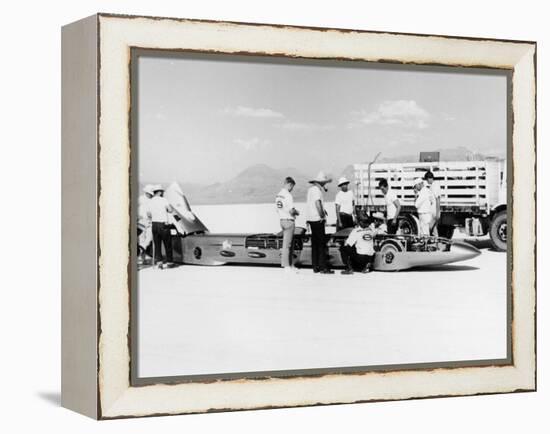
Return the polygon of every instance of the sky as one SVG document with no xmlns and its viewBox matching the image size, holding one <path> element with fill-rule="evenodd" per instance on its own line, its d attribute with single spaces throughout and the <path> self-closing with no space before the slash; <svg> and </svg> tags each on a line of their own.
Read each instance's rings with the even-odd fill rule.
<svg viewBox="0 0 550 434">
<path fill-rule="evenodd" d="M 239 58 L 209 54 L 176 56 L 163 54 L 139 56 L 137 86 L 138 97 L 137 110 L 138 171 L 141 182 L 168 182 L 173 181 L 207 184 L 229 180 L 243 170 L 255 164 L 266 164 L 274 168 L 295 168 L 307 175 L 323 170 L 334 175 L 350 164 L 369 161 L 380 151 L 383 158 L 463 146 L 474 152 L 505 157 L 507 131 L 506 124 L 507 77 L 499 73 L 469 72 L 463 69 L 387 66 L 357 62 L 330 61 L 325 62 L 243 56 Z"/>
</svg>

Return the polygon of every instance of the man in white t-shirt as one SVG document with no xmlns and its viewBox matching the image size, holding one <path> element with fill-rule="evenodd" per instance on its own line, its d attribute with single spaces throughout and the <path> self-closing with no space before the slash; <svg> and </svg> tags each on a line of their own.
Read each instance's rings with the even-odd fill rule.
<svg viewBox="0 0 550 434">
<path fill-rule="evenodd" d="M 376 235 L 386 233 L 380 228 L 384 218 L 382 213 L 376 212 L 370 218 L 367 216 L 361 216 L 359 219 L 359 226 L 353 229 L 350 233 L 344 244 L 340 249 L 342 260 L 346 267 L 340 274 L 353 274 L 354 270 L 366 273 L 371 272 L 374 261 L 375 250 L 374 249 L 374 239 Z"/>
<path fill-rule="evenodd" d="M 388 234 L 396 234 L 398 227 L 398 218 L 401 209 L 401 205 L 399 200 L 396 195 L 389 187 L 389 185 L 386 179 L 381 179 L 378 184 L 378 188 L 381 190 L 384 195 L 385 204 L 386 208 L 386 217 Z"/>
<path fill-rule="evenodd" d="M 433 201 L 433 197 L 429 189 L 424 185 L 424 181 L 420 178 L 414 180 L 414 190 L 416 195 L 415 204 L 419 219 L 419 234 L 425 236 L 430 235 L 430 230 L 432 219 Z"/>
<path fill-rule="evenodd" d="M 314 273 L 332 274 L 335 272 L 330 270 L 327 264 L 326 251 L 326 241 L 325 225 L 327 213 L 324 207 L 323 198 L 323 194 L 326 190 L 325 185 L 332 181 L 321 171 L 315 178 L 309 181 L 312 185 L 308 190 L 307 194 L 306 215 L 306 220 L 311 230 L 311 252 L 313 269 Z"/>
<path fill-rule="evenodd" d="M 161 268 L 167 268 L 173 261 L 170 228 L 170 215 L 174 210 L 167 200 L 163 196 L 164 192 L 164 188 L 159 185 L 153 186 L 154 195 L 150 200 L 148 204 L 148 213 L 152 222 L 152 229 L 155 263 Z M 166 257 L 164 260 L 162 253 L 162 246 L 164 246 Z"/>
<path fill-rule="evenodd" d="M 294 245 L 295 217 L 299 215 L 298 211 L 294 207 L 293 197 L 291 193 L 295 185 L 295 180 L 291 177 L 287 177 L 284 182 L 284 186 L 275 198 L 276 207 L 283 233 L 283 240 L 281 256 L 281 264 L 286 270 L 290 270 L 294 268 L 293 263 Z"/>
<path fill-rule="evenodd" d="M 438 183 L 434 182 L 434 175 L 431 171 L 427 171 L 424 176 L 425 183 L 431 194 L 432 198 L 432 218 L 430 230 L 431 234 L 438 237 L 438 223 L 440 219 L 440 195 L 441 197 L 440 189 Z"/>
<path fill-rule="evenodd" d="M 353 193 L 349 188 L 350 181 L 346 177 L 341 177 L 338 182 L 338 186 L 341 190 L 336 194 L 335 203 L 337 222 L 336 231 L 354 226 L 354 215 L 355 203 Z"/>
</svg>

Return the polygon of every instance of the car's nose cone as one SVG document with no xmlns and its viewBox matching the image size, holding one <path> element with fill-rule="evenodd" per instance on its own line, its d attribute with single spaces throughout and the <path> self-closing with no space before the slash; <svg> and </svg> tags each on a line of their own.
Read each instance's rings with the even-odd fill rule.
<svg viewBox="0 0 550 434">
<path fill-rule="evenodd" d="M 454 241 L 453 240 L 450 251 L 453 256 L 457 258 L 456 260 L 460 260 L 461 261 L 471 259 L 476 257 L 480 255 L 481 251 L 473 245 L 464 242 Z"/>
</svg>

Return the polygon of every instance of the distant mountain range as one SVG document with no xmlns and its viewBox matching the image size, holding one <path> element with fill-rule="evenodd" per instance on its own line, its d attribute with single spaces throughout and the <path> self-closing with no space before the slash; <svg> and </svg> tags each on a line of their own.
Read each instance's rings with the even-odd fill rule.
<svg viewBox="0 0 550 434">
<path fill-rule="evenodd" d="M 211 204 L 258 203 L 271 203 L 282 186 L 285 177 L 292 176 L 297 184 L 292 193 L 296 202 L 302 202 L 306 200 L 306 194 L 309 187 L 309 176 L 302 173 L 296 168 L 275 169 L 265 164 L 259 164 L 249 167 L 228 181 L 205 185 L 180 182 L 180 186 L 192 205 Z M 452 149 L 440 150 L 440 161 L 460 161 L 477 160 L 487 158 L 487 156 L 469 151 L 467 148 L 462 147 Z M 418 154 L 395 157 L 380 157 L 376 162 L 416 162 L 419 158 Z M 333 173 L 333 182 L 330 186 L 333 194 L 336 190 L 336 182 L 340 176 L 345 176 L 351 180 L 353 176 L 353 165 L 351 164 L 339 172 Z"/>
<path fill-rule="evenodd" d="M 442 149 L 436 149 L 432 151 L 440 153 L 440 161 L 464 161 L 483 160 L 489 157 L 489 155 L 487 155 L 471 151 L 465 147 L 456 147 L 458 148 Z M 377 162 L 386 163 L 392 163 L 397 162 L 406 163 L 419 161 L 419 154 L 403 155 L 393 157 L 386 157 L 382 156 Z"/>
<path fill-rule="evenodd" d="M 274 201 L 275 196 L 282 187 L 285 177 L 290 176 L 294 178 L 297 184 L 293 192 L 294 197 L 296 201 L 305 200 L 308 186 L 308 177 L 294 168 L 275 169 L 265 164 L 257 164 L 246 169 L 230 180 L 222 183 L 216 183 L 204 186 L 182 183 L 182 189 L 187 196 L 191 204 L 254 203 L 268 203 Z"/>
</svg>

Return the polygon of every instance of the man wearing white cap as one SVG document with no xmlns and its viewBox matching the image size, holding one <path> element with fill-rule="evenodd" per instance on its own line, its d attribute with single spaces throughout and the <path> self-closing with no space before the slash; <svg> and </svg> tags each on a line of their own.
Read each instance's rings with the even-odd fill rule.
<svg viewBox="0 0 550 434">
<path fill-rule="evenodd" d="M 355 206 L 353 192 L 349 188 L 350 181 L 346 177 L 341 177 L 338 182 L 338 186 L 341 190 L 336 194 L 335 203 L 337 222 L 336 231 L 354 226 L 354 210 Z"/>
<path fill-rule="evenodd" d="M 312 260 L 313 269 L 314 273 L 333 274 L 334 272 L 328 268 L 326 258 L 326 244 L 325 223 L 327 215 L 323 202 L 323 194 L 326 190 L 325 185 L 332 181 L 321 171 L 315 178 L 309 181 L 312 185 L 308 190 L 307 195 L 306 216 L 306 220 L 309 225 L 311 230 Z"/>
<path fill-rule="evenodd" d="M 428 188 L 424 185 L 424 181 L 420 178 L 416 178 L 414 182 L 414 189 L 416 194 L 415 205 L 419 219 L 419 235 L 430 235 L 430 231 L 433 214 L 432 213 L 433 203 L 432 205 L 433 197 Z"/>
<path fill-rule="evenodd" d="M 150 200 L 148 207 L 150 216 L 152 221 L 152 230 L 154 250 L 154 255 L 155 263 L 161 268 L 167 267 L 173 261 L 172 254 L 172 248 L 170 230 L 170 215 L 174 210 L 165 197 L 163 197 L 164 189 L 161 185 L 156 185 L 152 187 L 154 195 Z M 162 245 L 164 247 L 167 259 L 163 262 Z"/>
</svg>

